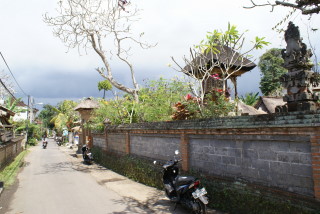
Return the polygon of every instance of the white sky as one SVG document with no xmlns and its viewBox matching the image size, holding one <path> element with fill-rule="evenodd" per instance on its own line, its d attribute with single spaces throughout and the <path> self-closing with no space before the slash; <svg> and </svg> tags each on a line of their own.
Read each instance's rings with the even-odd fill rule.
<svg viewBox="0 0 320 214">
<path fill-rule="evenodd" d="M 0 50 L 5 57 L 18 82 L 27 93 L 36 98 L 36 102 L 48 102 L 52 104 L 64 99 L 77 99 L 89 96 L 103 96 L 97 89 L 97 82 L 103 80 L 94 69 L 103 65 L 95 53 L 91 51 L 87 55 L 79 56 L 77 50 L 72 50 L 67 53 L 64 44 L 52 34 L 52 29 L 43 22 L 42 15 L 47 12 L 53 15 L 56 4 L 56 0 L 0 0 L 0 24 L 1 28 L 0 41 Z M 188 55 L 189 48 L 198 43 L 205 38 L 206 32 L 216 29 L 226 30 L 228 22 L 237 26 L 241 33 L 246 30 L 246 47 L 255 36 L 264 37 L 272 44 L 265 49 L 252 53 L 258 59 L 267 49 L 275 47 L 285 48 L 285 43 L 283 39 L 283 35 L 271 30 L 273 26 L 281 20 L 289 11 L 284 8 L 276 8 L 274 12 L 270 13 L 270 8 L 264 7 L 253 9 L 242 9 L 246 5 L 251 5 L 249 0 L 170 0 L 132 0 L 142 9 L 140 22 L 135 23 L 135 32 L 145 32 L 145 39 L 151 43 L 157 43 L 157 47 L 147 50 L 133 49 L 131 59 L 136 68 L 137 77 L 140 83 L 145 79 L 155 79 L 161 76 L 170 78 L 175 75 L 181 75 L 166 65 L 172 64 L 171 56 L 178 60 L 184 55 Z M 259 81 L 260 75 L 257 68 L 239 79 L 239 90 L 240 94 L 259 91 Z M 295 13 L 291 19 L 300 28 L 303 41 L 309 46 L 306 31 L 307 18 Z M 117 77 L 126 83 L 128 75 L 124 67 L 115 62 L 113 69 L 118 73 Z M 310 33 L 311 43 L 319 46 L 319 38 L 319 33 Z M 313 28 L 319 28 L 319 14 L 311 19 Z M 0 69 L 9 72 L 6 68 L 4 63 L 0 59 Z M 18 98 L 23 96 L 17 86 L 16 88 Z"/>
</svg>

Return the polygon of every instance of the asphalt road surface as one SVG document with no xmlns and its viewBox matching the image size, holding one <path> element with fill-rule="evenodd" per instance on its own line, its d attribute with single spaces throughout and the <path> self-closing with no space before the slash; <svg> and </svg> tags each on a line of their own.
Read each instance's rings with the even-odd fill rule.
<svg viewBox="0 0 320 214">
<path fill-rule="evenodd" d="M 111 213 L 115 214 L 126 213 L 148 213 L 140 207 L 133 207 L 125 201 L 115 192 L 107 189 L 97 183 L 93 177 L 84 170 L 85 168 L 74 167 L 65 153 L 61 152 L 55 142 L 50 138 L 47 149 L 43 149 L 40 144 L 34 148 L 32 148 L 32 152 L 26 157 L 26 165 L 18 177 L 19 184 L 5 213 L 12 214 L 90 214 L 106 214 Z"/>
<path fill-rule="evenodd" d="M 16 183 L 5 190 L 0 199 L 0 213 L 11 214 L 124 214 L 135 213 L 146 214 L 150 213 L 173 214 L 182 214 L 191 212 L 180 207 L 174 210 L 172 204 L 167 200 L 151 196 L 153 200 L 147 205 L 125 195 L 130 192 L 135 195 L 140 194 L 143 196 L 147 194 L 147 187 L 138 187 L 138 183 L 125 186 L 129 183 L 136 183 L 131 181 L 118 181 L 126 179 L 106 179 L 107 174 L 114 173 L 109 170 L 100 168 L 95 165 L 89 167 L 83 164 L 80 159 L 74 158 L 62 151 L 51 138 L 49 141 L 47 149 L 43 149 L 41 144 L 31 148 L 31 152 L 25 157 L 25 165 L 19 175 Z M 114 184 L 116 180 L 121 185 L 115 186 Z M 113 182 L 105 183 L 112 180 Z M 109 185 L 113 185 L 111 189 Z"/>
</svg>

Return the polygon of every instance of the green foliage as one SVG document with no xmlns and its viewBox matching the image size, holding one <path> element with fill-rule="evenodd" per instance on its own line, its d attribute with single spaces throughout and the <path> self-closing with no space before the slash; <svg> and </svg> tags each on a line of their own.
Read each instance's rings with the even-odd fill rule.
<svg viewBox="0 0 320 214">
<path fill-rule="evenodd" d="M 261 92 L 266 96 L 277 95 L 276 93 L 282 89 L 281 83 L 280 83 L 279 79 L 282 75 L 286 73 L 287 71 L 286 69 L 281 66 L 284 62 L 283 58 L 281 56 L 281 49 L 276 48 L 272 48 L 262 55 L 258 64 L 258 66 L 260 69 L 261 74 L 260 87 Z"/>
<path fill-rule="evenodd" d="M 27 143 L 29 144 L 27 145 L 33 146 L 37 145 L 38 141 L 36 138 L 29 138 Z"/>
<path fill-rule="evenodd" d="M 211 52 L 216 53 L 220 51 L 216 47 L 226 46 L 236 51 L 241 50 L 244 40 L 244 33 L 240 33 L 235 25 L 230 25 L 232 24 L 228 23 L 228 27 L 226 31 L 218 30 L 214 30 L 213 32 L 209 32 L 206 36 L 206 40 L 202 40 L 199 45 L 195 47 L 197 48 L 201 48 L 202 51 L 207 53 Z M 252 49 L 260 49 L 270 44 L 269 42 L 265 41 L 265 37 L 255 37 L 255 38 L 252 42 L 253 44 Z M 250 55 L 246 54 L 242 56 L 240 57 L 247 57 Z"/>
<path fill-rule="evenodd" d="M 20 108 L 18 108 L 20 107 L 16 105 L 21 101 L 21 98 L 20 98 L 13 100 L 14 99 L 10 96 L 6 99 L 5 103 L 5 107 L 11 111 L 15 113 L 27 112 L 26 111 L 28 110 Z"/>
<path fill-rule="evenodd" d="M 104 80 L 99 82 L 98 83 L 98 89 L 99 91 L 104 90 L 104 94 L 103 99 L 105 99 L 105 92 L 110 90 L 112 89 L 112 85 L 109 80 Z"/>
<path fill-rule="evenodd" d="M 106 118 L 113 124 L 133 123 L 142 122 L 164 121 L 171 120 L 171 116 L 174 110 L 173 110 L 172 106 L 180 100 L 184 95 L 188 93 L 188 84 L 176 78 L 168 80 L 161 78 L 156 81 L 151 80 L 147 83 L 146 87 L 141 89 L 139 93 L 139 102 L 136 102 L 131 95 L 127 95 L 121 98 L 117 97 L 118 98 L 108 101 L 100 100 L 100 107 L 94 111 L 94 117 L 89 125 L 95 130 L 100 131 L 105 127 L 103 123 Z"/>
<path fill-rule="evenodd" d="M 53 107 L 52 108 L 52 109 L 55 113 L 53 117 L 51 118 L 50 123 L 53 123 L 54 125 L 55 130 L 59 133 L 62 133 L 63 129 L 66 128 L 69 130 L 74 127 L 74 122 L 78 121 L 80 117 L 79 118 L 79 114 L 73 109 L 79 104 L 71 100 L 65 100 L 59 103 L 58 102 L 57 108 Z"/>
<path fill-rule="evenodd" d="M 31 142 L 31 144 L 35 144 L 34 143 L 32 139 L 40 140 L 42 136 L 42 133 L 41 128 L 38 124 L 30 123 L 29 119 L 24 121 L 15 122 L 14 124 L 15 126 L 16 127 L 14 131 L 16 133 L 20 133 L 23 131 L 27 130 L 28 143 Z"/>
<path fill-rule="evenodd" d="M 106 90 L 111 90 L 112 88 L 112 86 L 109 80 L 105 80 L 98 82 L 98 89 L 99 91 L 104 90 L 108 91 Z"/>
<path fill-rule="evenodd" d="M 53 129 L 55 124 L 50 122 L 56 113 L 55 108 L 54 106 L 47 104 L 45 105 L 44 105 L 42 110 L 40 112 L 38 116 L 38 118 L 40 118 L 45 128 L 46 127 L 50 129 Z"/>
<path fill-rule="evenodd" d="M 174 110 L 172 107 L 176 103 L 189 92 L 188 84 L 176 78 L 169 80 L 163 79 L 165 78 L 161 78 L 157 81 L 151 80 L 145 88 L 141 89 L 139 96 L 140 102 L 137 113 L 142 122 L 165 121 L 171 120 L 171 116 Z"/>
<path fill-rule="evenodd" d="M 28 125 L 28 141 L 29 143 L 29 139 L 35 138 L 34 139 L 40 140 L 42 136 L 42 132 L 40 126 L 36 124 L 35 124 L 32 123 Z"/>
<path fill-rule="evenodd" d="M 235 105 L 225 98 L 224 94 L 214 91 L 206 95 L 204 102 L 204 104 L 201 104 L 200 100 L 190 95 L 187 96 L 185 101 L 179 102 L 175 105 L 175 111 L 172 117 L 173 120 L 197 119 L 202 118 L 209 118 L 216 117 L 227 116 L 229 112 L 234 111 Z"/>
<path fill-rule="evenodd" d="M 200 42 L 200 44 L 194 47 L 199 50 L 195 52 L 205 61 L 210 60 L 210 63 L 207 63 L 207 65 L 201 65 L 201 72 L 206 73 L 201 76 L 208 76 L 212 75 L 212 70 L 214 67 L 219 68 L 219 74 L 223 83 L 223 90 L 226 90 L 227 80 L 235 73 L 241 69 L 245 65 L 244 58 L 249 60 L 253 58 L 250 54 L 254 49 L 261 49 L 269 44 L 269 42 L 265 41 L 265 37 L 257 37 L 251 42 L 252 44 L 247 50 L 243 50 L 245 42 L 245 33 L 240 33 L 235 25 L 228 23 L 228 27 L 226 31 L 219 30 L 215 30 L 212 32 L 208 32 L 205 39 Z M 191 67 L 197 68 L 200 60 L 199 60 L 194 64 L 190 64 Z M 212 56 L 208 53 L 214 53 L 215 62 L 211 58 Z M 238 54 L 234 54 L 233 51 L 237 53 Z"/>
<path fill-rule="evenodd" d="M 135 116 L 135 108 L 137 104 L 137 103 L 127 98 L 119 98 L 112 100 L 108 101 L 100 100 L 100 103 L 99 108 L 95 109 L 93 115 L 90 122 L 86 124 L 88 126 L 92 129 L 98 131 L 102 131 L 104 128 L 104 122 L 107 118 L 112 124 L 121 124 L 128 123 L 137 122 L 137 118 Z"/>
<path fill-rule="evenodd" d="M 245 96 L 241 96 L 240 99 L 241 101 L 247 105 L 254 106 L 257 102 L 259 99 L 259 92 L 255 93 L 255 94 L 251 92 L 252 93 L 246 93 Z"/>
<path fill-rule="evenodd" d="M 96 162 L 107 168 L 111 170 L 127 177 L 135 181 L 160 189 L 162 189 L 161 174 L 161 168 L 157 167 L 150 163 L 151 161 L 141 159 L 129 156 L 121 156 L 111 153 L 106 153 L 99 148 L 93 147 L 92 152 Z"/>
</svg>

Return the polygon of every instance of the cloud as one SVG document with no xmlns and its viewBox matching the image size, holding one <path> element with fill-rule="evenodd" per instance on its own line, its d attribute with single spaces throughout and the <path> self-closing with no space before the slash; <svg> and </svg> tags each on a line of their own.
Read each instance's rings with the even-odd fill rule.
<svg viewBox="0 0 320 214">
<path fill-rule="evenodd" d="M 170 58 L 172 56 L 179 61 L 184 55 L 188 55 L 190 47 L 198 43 L 205 38 L 206 33 L 215 29 L 226 30 L 228 22 L 237 25 L 241 32 L 247 30 L 245 48 L 249 47 L 254 36 L 263 36 L 273 44 L 263 50 L 254 51 L 253 55 L 258 59 L 266 50 L 273 47 L 285 48 L 284 36 L 270 29 L 289 13 L 287 8 L 279 7 L 272 13 L 268 12 L 270 8 L 262 7 L 248 10 L 242 8 L 250 1 L 228 0 L 197 0 L 154 0 L 150 1 L 142 0 L 136 0 L 138 7 L 142 9 L 141 14 L 141 19 L 133 25 L 133 33 L 138 34 L 145 31 L 145 40 L 151 43 L 159 43 L 155 48 L 145 50 L 135 47 L 132 50 L 130 58 L 136 69 L 136 73 L 139 84 L 144 79 L 153 79 L 162 76 L 170 78 L 175 75 L 182 75 L 165 66 L 169 63 L 173 64 Z M 97 82 L 102 79 L 94 68 L 103 66 L 101 59 L 91 50 L 80 56 L 77 50 L 71 50 L 66 54 L 67 49 L 59 39 L 53 36 L 52 29 L 43 22 L 42 17 L 46 12 L 54 16 L 57 5 L 55 0 L 32 0 L 28 1 L 8 0 L 2 0 L 0 10 L 0 25 L 2 29 L 0 37 L 0 50 L 4 55 L 19 83 L 26 92 L 35 97 L 51 99 L 76 98 L 91 96 L 101 96 L 97 89 Z M 244 74 L 239 80 L 239 93 L 259 91 L 259 83 L 260 77 L 257 67 L 254 71 Z M 126 68 L 114 57 L 111 66 L 117 73 L 116 78 L 127 84 L 131 84 L 130 78 Z M 309 22 L 307 17 L 296 14 L 289 19 L 299 25 L 304 42 L 310 47 L 306 31 L 306 27 Z M 311 43 L 319 48 L 319 32 L 309 34 Z M 311 26 L 318 28 L 320 16 L 313 16 L 311 20 Z M 3 62 L 0 62 L 0 69 L 8 72 Z"/>
</svg>

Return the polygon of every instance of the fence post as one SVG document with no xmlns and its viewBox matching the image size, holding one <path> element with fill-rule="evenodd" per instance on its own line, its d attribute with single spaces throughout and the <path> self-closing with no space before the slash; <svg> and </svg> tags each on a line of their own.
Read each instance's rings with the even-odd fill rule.
<svg viewBox="0 0 320 214">
<path fill-rule="evenodd" d="M 182 170 L 184 171 L 188 171 L 189 169 L 189 139 L 186 133 L 185 132 L 181 134 L 181 140 L 180 144 L 182 160 Z"/>
</svg>

